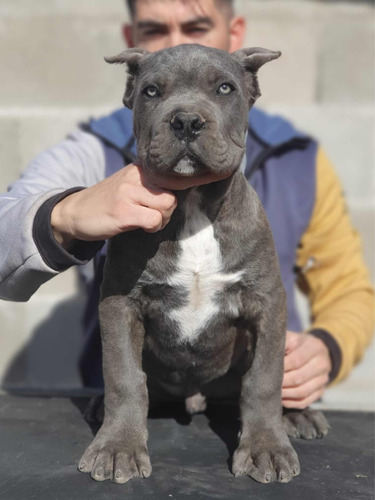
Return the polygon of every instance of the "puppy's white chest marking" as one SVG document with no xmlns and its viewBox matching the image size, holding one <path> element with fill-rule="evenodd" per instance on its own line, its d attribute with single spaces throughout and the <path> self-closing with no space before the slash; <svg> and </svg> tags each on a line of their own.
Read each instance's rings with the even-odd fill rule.
<svg viewBox="0 0 375 500">
<path fill-rule="evenodd" d="M 200 194 L 193 190 L 185 203 L 186 221 L 179 235 L 179 240 L 181 251 L 177 266 L 177 272 L 169 278 L 168 283 L 173 286 L 179 286 L 188 293 L 188 301 L 180 308 L 172 309 L 169 313 L 170 318 L 178 323 L 181 338 L 190 341 L 195 339 L 213 316 L 219 313 L 219 305 L 215 297 L 216 293 L 222 290 L 226 284 L 238 282 L 243 272 L 229 273 L 222 273 L 223 266 L 219 243 L 215 238 L 212 223 L 200 208 Z M 236 310 L 231 312 L 236 315 Z"/>
</svg>

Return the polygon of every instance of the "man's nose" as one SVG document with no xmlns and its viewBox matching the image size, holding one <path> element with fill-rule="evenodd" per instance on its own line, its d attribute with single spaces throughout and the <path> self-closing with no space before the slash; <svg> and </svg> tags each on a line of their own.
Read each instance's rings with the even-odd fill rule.
<svg viewBox="0 0 375 500">
<path fill-rule="evenodd" d="M 170 125 L 174 133 L 179 140 L 186 139 L 190 141 L 195 140 L 201 131 L 204 127 L 205 121 L 201 115 L 197 113 L 178 112 L 171 118 Z"/>
<path fill-rule="evenodd" d="M 171 29 L 170 34 L 169 32 L 168 43 L 169 47 L 174 47 L 183 44 L 195 43 L 184 33 L 179 29 L 175 28 L 177 29 Z"/>
</svg>

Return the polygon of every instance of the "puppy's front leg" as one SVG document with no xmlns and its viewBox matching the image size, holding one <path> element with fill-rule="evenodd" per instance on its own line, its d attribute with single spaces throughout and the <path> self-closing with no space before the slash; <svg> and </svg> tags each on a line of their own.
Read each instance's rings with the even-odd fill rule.
<svg viewBox="0 0 375 500">
<path fill-rule="evenodd" d="M 299 463 L 297 455 L 291 445 L 282 423 L 281 386 L 282 384 L 286 326 L 286 310 L 284 290 L 280 286 L 259 306 L 254 319 L 254 304 L 248 304 L 248 318 L 254 336 L 254 355 L 252 365 L 243 377 L 242 382 L 240 407 L 242 426 L 239 445 L 233 457 L 232 471 L 236 476 L 246 474 L 258 481 L 264 483 L 276 481 L 287 482 L 294 476 L 299 474 Z"/>
<path fill-rule="evenodd" d="M 142 370 L 142 352 L 144 336 L 144 328 L 139 316 L 136 305 L 127 297 L 121 296 L 111 296 L 106 298 L 100 303 L 99 310 L 103 356 L 103 371 L 105 386 L 105 397 L 104 402 L 105 412 L 103 424 L 95 438 L 82 457 L 79 464 L 79 470 L 83 472 L 91 472 L 91 476 L 96 480 L 101 481 L 109 478 L 118 483 L 124 483 L 135 476 L 148 477 L 151 472 L 151 468 L 147 446 L 147 426 L 148 398 L 145 374 Z"/>
</svg>

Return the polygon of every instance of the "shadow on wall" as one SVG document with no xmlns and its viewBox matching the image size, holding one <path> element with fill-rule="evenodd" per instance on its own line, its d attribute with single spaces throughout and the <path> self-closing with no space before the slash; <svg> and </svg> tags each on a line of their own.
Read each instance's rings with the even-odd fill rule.
<svg viewBox="0 0 375 500">
<path fill-rule="evenodd" d="M 9 392 L 25 389 L 31 390 L 64 389 L 78 389 L 82 387 L 78 366 L 78 361 L 83 342 L 82 330 L 81 326 L 84 297 L 76 295 L 58 304 L 51 312 L 47 319 L 38 325 L 30 339 L 10 362 L 1 383 L 1 388 Z"/>
</svg>

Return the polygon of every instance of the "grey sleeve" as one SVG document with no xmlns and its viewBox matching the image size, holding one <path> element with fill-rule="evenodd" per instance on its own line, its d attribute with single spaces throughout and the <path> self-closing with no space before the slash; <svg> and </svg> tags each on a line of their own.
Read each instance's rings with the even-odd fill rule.
<svg viewBox="0 0 375 500">
<path fill-rule="evenodd" d="M 41 285 L 59 272 L 73 265 L 87 262 L 87 253 L 95 251 L 95 245 L 86 253 L 78 246 L 76 255 L 67 253 L 54 239 L 50 227 L 48 217 L 53 207 L 51 200 L 56 202 L 69 192 L 91 186 L 102 180 L 105 175 L 105 155 L 104 146 L 96 137 L 77 129 L 64 141 L 41 154 L 32 161 L 20 178 L 8 188 L 8 192 L 0 195 L 0 298 L 5 300 L 20 301 L 27 301 Z M 44 241 L 48 250 L 48 242 L 57 259 L 42 251 Z M 102 245 L 97 244 L 97 249 Z"/>
</svg>

